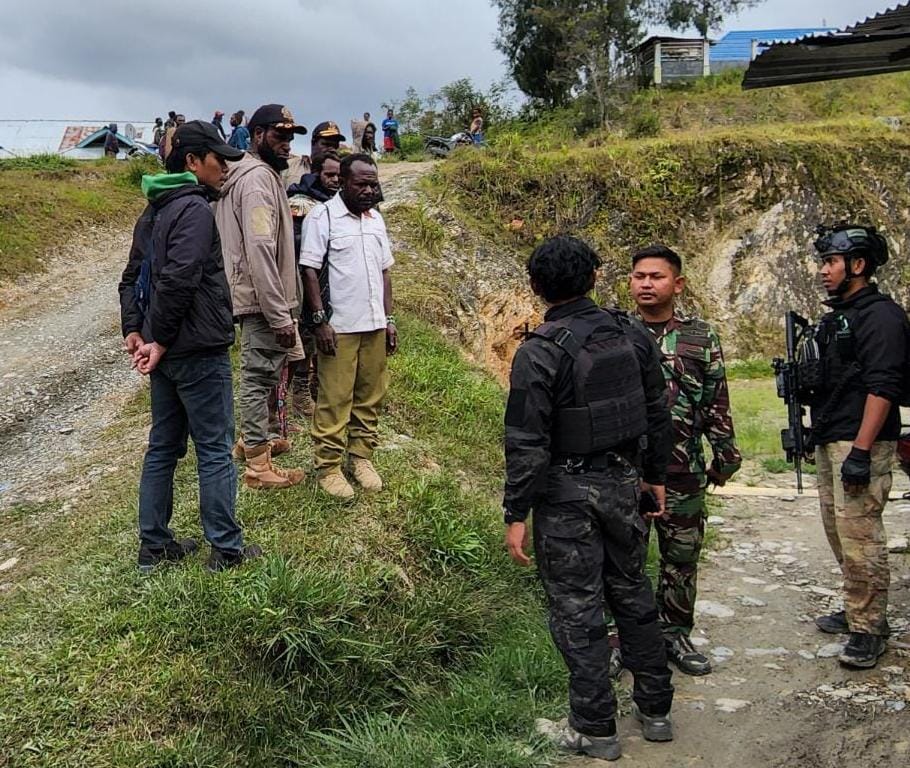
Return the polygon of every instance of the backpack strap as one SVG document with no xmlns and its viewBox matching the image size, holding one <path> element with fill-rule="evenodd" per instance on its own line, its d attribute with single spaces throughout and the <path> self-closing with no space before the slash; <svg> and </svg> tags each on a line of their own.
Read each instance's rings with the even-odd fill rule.
<svg viewBox="0 0 910 768">
<path fill-rule="evenodd" d="M 601 322 L 592 318 L 585 318 L 577 316 L 573 316 L 562 320 L 545 322 L 528 335 L 535 336 L 545 339 L 558 347 L 575 361 L 587 341 L 597 328 L 601 326 Z"/>
</svg>

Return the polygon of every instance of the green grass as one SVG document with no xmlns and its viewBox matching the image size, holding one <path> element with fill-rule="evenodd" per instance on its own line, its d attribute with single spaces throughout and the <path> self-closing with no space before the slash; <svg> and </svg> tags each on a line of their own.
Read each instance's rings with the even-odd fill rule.
<svg viewBox="0 0 910 768">
<path fill-rule="evenodd" d="M 137 193 L 139 171 L 148 172 L 152 166 L 146 161 L 113 162 L 105 161 L 78 162 L 54 155 L 39 155 L 34 157 L 0 160 L 0 282 L 43 269 L 43 260 L 48 251 L 74 238 L 91 226 L 104 225 L 131 226 L 142 209 L 143 201 Z"/>
<path fill-rule="evenodd" d="M 766 459 L 776 459 L 781 457 L 780 438 L 780 430 L 786 426 L 786 408 L 782 400 L 777 397 L 775 383 L 772 378 L 760 380 L 741 380 L 731 383 L 730 390 L 731 402 L 738 445 L 744 457 L 758 461 Z"/>
<path fill-rule="evenodd" d="M 6 536 L 28 535 L 29 548 L 0 613 L 0 763 L 21 766 L 201 766 L 294 765 L 321 766 L 529 766 L 545 764 L 548 752 L 529 737 L 534 716 L 558 716 L 565 706 L 565 672 L 547 634 L 534 572 L 514 567 L 503 552 L 500 514 L 494 500 L 501 477 L 502 390 L 422 322 L 401 319 L 402 350 L 392 361 L 392 388 L 378 465 L 388 484 L 383 494 L 347 506 L 318 495 L 312 482 L 274 495 L 241 491 L 238 511 L 250 540 L 263 544 L 269 556 L 236 572 L 213 576 L 204 572 L 202 557 L 143 579 L 135 571 L 136 482 L 141 445 L 133 445 L 127 468 L 100 481 L 74 514 L 62 517 L 51 508 L 20 508 L 2 515 Z M 199 534 L 193 455 L 179 466 L 173 526 L 179 535 Z M 144 395 L 124 413 L 120 440 L 147 420 Z M 308 440 L 300 438 L 287 463 L 309 462 Z"/>
</svg>

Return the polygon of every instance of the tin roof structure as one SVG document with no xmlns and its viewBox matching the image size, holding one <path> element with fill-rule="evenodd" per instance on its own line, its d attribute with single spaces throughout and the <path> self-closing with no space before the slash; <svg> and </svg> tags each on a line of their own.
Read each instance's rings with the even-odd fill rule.
<svg viewBox="0 0 910 768">
<path fill-rule="evenodd" d="M 837 32 L 835 28 L 787 28 L 752 30 L 732 30 L 711 46 L 710 56 L 712 61 L 735 62 L 748 63 L 752 58 L 752 42 L 757 41 L 760 52 L 764 50 L 774 43 L 789 42 L 811 36 L 825 35 L 830 33 Z"/>
<path fill-rule="evenodd" d="M 129 147 L 134 142 L 151 143 L 154 132 L 154 123 L 146 122 L 98 120 L 87 121 L 73 120 L 0 120 L 0 158 L 27 156 L 46 153 L 57 154 L 67 153 L 69 157 L 80 156 L 75 151 L 84 140 L 101 131 L 111 122 L 115 122 L 119 125 L 118 139 Z"/>
<path fill-rule="evenodd" d="M 832 35 L 814 35 L 797 41 L 772 45 L 752 62 L 747 71 L 743 83 L 744 89 L 803 83 L 910 70 L 910 4 L 904 3 Z"/>
</svg>

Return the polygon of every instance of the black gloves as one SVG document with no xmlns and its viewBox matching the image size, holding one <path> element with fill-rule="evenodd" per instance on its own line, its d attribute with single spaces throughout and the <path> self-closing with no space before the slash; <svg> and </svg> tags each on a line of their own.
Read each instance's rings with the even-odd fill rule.
<svg viewBox="0 0 910 768">
<path fill-rule="evenodd" d="M 844 461 L 841 468 L 841 478 L 846 492 L 852 495 L 858 495 L 869 485 L 871 472 L 871 455 L 869 450 L 860 449 L 854 446 Z"/>
</svg>

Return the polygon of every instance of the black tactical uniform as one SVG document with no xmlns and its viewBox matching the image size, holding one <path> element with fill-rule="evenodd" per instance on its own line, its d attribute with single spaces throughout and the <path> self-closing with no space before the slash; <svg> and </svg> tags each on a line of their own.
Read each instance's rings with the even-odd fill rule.
<svg viewBox="0 0 910 768">
<path fill-rule="evenodd" d="M 634 700 L 645 715 L 664 715 L 669 711 L 673 692 L 653 591 L 644 571 L 647 527 L 639 513 L 640 479 L 663 485 L 672 442 L 671 425 L 659 352 L 648 331 L 622 313 L 602 310 L 586 297 L 549 309 L 545 321 L 516 352 L 512 369 L 505 438 L 507 473 L 504 501 L 506 523 L 524 520 L 533 508 L 535 550 L 538 569 L 548 597 L 551 633 L 570 671 L 570 726 L 591 736 L 609 735 L 617 706 L 608 674 L 610 651 L 604 617 L 606 600 L 619 626 L 625 663 L 635 676 Z"/>
<path fill-rule="evenodd" d="M 879 292 L 876 284 L 870 284 L 846 299 L 836 297 L 824 302 L 831 310 L 821 319 L 816 336 L 824 363 L 824 378 L 819 393 L 811 400 L 814 445 L 823 445 L 837 441 L 852 441 L 860 429 L 867 395 L 875 394 L 897 403 L 901 398 L 903 382 L 904 348 L 907 320 L 905 311 L 886 295 Z M 900 437 L 901 423 L 899 409 L 893 406 L 876 440 L 893 441 Z"/>
</svg>

